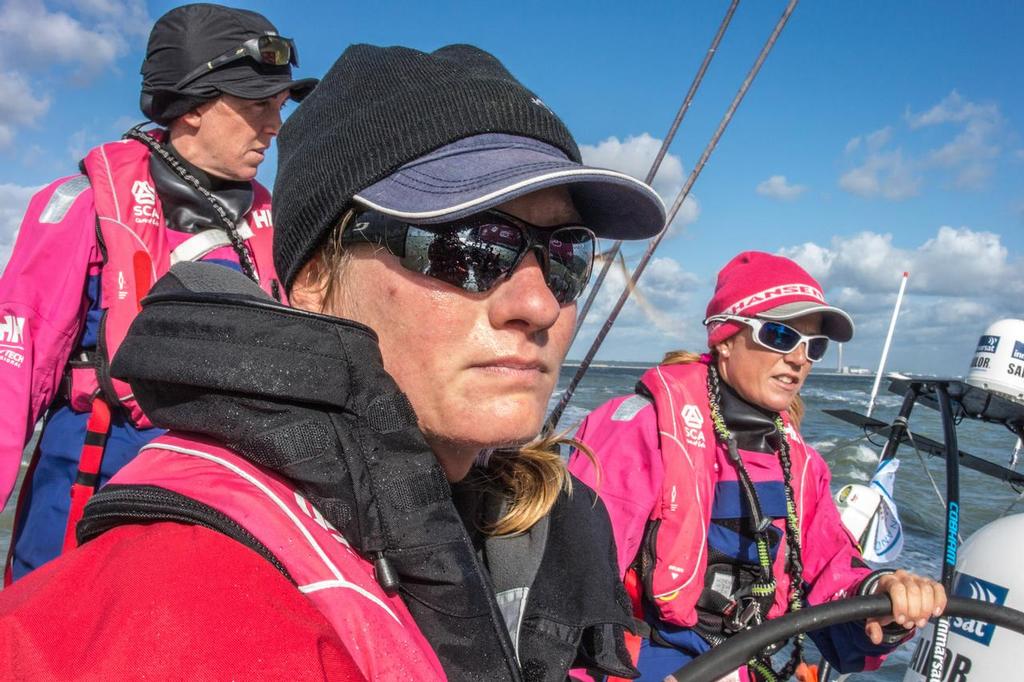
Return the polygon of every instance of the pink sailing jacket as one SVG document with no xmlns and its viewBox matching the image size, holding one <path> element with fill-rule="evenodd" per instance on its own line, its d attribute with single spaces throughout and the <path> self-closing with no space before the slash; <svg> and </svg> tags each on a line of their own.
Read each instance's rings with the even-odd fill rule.
<svg viewBox="0 0 1024 682">
<path fill-rule="evenodd" d="M 624 575 L 638 553 L 648 522 L 659 523 L 650 591 L 662 621 L 687 628 L 697 623 L 696 602 L 705 585 L 709 525 L 715 487 L 718 482 L 737 479 L 736 471 L 714 434 L 709 413 L 706 383 L 707 365 L 695 364 L 655 366 L 640 379 L 653 397 L 653 403 L 638 395 L 613 399 L 590 414 L 576 435 L 597 457 L 599 468 L 578 451 L 573 454 L 569 467 L 572 473 L 596 490 L 608 509 L 615 535 L 620 570 Z M 854 541 L 841 522 L 829 489 L 830 471 L 821 456 L 805 442 L 784 414 L 792 461 L 792 482 L 802 541 L 803 577 L 808 586 L 807 601 L 818 604 L 855 594 L 857 586 L 871 571 L 863 565 Z M 773 569 L 778 586 L 769 619 L 784 613 L 791 582 L 783 566 L 786 554 L 783 544 L 777 551 Z M 776 479 L 778 468 L 767 455 L 740 451 L 753 483 Z M 783 530 L 784 519 L 775 519 L 775 526 Z"/>
<path fill-rule="evenodd" d="M 368 680 L 419 680 L 429 682 L 447 679 L 437 658 L 399 596 L 385 594 L 374 578 L 372 564 L 361 558 L 323 515 L 285 481 L 210 440 L 168 434 L 141 448 L 139 455 L 111 478 L 110 484 L 158 486 L 209 506 L 236 522 L 274 554 L 298 588 L 329 621 Z"/>
<path fill-rule="evenodd" d="M 83 159 L 83 166 L 92 186 L 101 242 L 106 257 L 101 272 L 102 317 L 98 347 L 101 365 L 97 368 L 99 387 L 108 400 L 115 401 L 128 411 L 133 422 L 142 429 L 152 426 L 136 402 L 127 384 L 109 376 L 109 362 L 121 344 L 132 321 L 141 308 L 141 301 L 156 280 L 178 260 L 195 260 L 228 243 L 226 234 L 219 230 L 205 230 L 174 246 L 164 222 L 161 203 L 156 194 L 149 168 L 151 151 L 140 142 L 128 139 L 96 147 Z M 261 286 L 269 292 L 275 275 L 272 256 L 272 229 L 251 230 L 247 222 L 238 230 L 252 252 Z M 270 196 L 266 189 L 254 182 L 253 203 L 249 213 L 257 223 L 261 218 L 270 226 Z M 88 389 L 96 390 L 88 381 L 75 382 L 73 376 L 71 391 L 72 406 L 92 399 Z"/>
<path fill-rule="evenodd" d="M 0 402 L 5 406 L 0 412 L 0 509 L 6 504 L 18 474 L 22 453 L 33 426 L 57 395 L 71 354 L 82 333 L 89 304 L 84 287 L 89 277 L 100 275 L 104 326 L 100 348 L 112 357 L 138 309 L 138 301 L 152 283 L 170 267 L 171 259 L 192 260 L 224 254 L 225 259 L 238 260 L 222 240 L 211 240 L 220 230 L 208 230 L 194 235 L 165 229 L 160 201 L 148 168 L 150 151 L 136 140 L 105 144 L 91 151 L 83 164 L 88 174 L 61 178 L 39 191 L 30 201 L 10 259 L 0 280 Z M 271 256 L 272 224 L 268 191 L 254 181 L 254 202 L 240 231 L 254 257 L 262 285 L 269 290 L 270 280 L 275 277 Z M 72 368 L 71 407 L 85 413 L 101 384 L 94 367 Z M 105 393 L 118 396 L 138 426 L 149 426 L 125 385 L 113 380 Z"/>
</svg>

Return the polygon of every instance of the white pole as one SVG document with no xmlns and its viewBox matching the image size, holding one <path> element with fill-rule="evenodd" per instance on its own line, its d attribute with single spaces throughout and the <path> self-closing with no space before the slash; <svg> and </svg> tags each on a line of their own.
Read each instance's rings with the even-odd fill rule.
<svg viewBox="0 0 1024 682">
<path fill-rule="evenodd" d="M 887 333 L 871 393 L 867 410 L 867 417 L 871 416 L 890 347 L 903 297 L 909 276 L 909 272 L 904 272 L 902 278 L 896 301 Z"/>
<path fill-rule="evenodd" d="M 838 355 L 837 366 L 836 371 L 841 374 L 843 373 L 843 345 L 840 341 L 838 344 Z"/>
</svg>

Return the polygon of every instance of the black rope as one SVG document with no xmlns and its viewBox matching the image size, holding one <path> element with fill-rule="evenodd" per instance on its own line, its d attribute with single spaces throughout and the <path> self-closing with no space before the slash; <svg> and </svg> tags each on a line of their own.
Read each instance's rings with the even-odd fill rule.
<svg viewBox="0 0 1024 682">
<path fill-rule="evenodd" d="M 124 137 L 138 141 L 146 145 L 205 198 L 209 201 L 220 221 L 239 260 L 240 266 L 244 274 L 259 284 L 259 278 L 256 272 L 255 265 L 233 221 L 218 198 L 203 186 L 199 180 L 194 176 L 161 144 L 153 137 L 143 131 L 137 126 L 125 133 Z"/>
<path fill-rule="evenodd" d="M 739 0 L 732 0 L 713 40 L 705 54 L 704 58 L 677 113 L 645 178 L 644 182 L 648 184 L 652 183 L 675 136 L 695 96 L 698 89 L 739 4 Z M 579 310 L 571 343 L 576 339 L 615 258 L 620 252 L 622 240 L 617 240 L 605 253 L 603 266 L 593 284 L 586 300 Z"/>
<path fill-rule="evenodd" d="M 610 330 L 653 255 L 667 232 L 667 226 L 672 222 L 721 138 L 796 6 L 799 0 L 790 0 L 781 16 L 716 129 L 668 212 L 665 228 L 650 241 L 646 250 L 633 272 L 625 288 L 609 314 L 558 402 L 545 423 L 543 433 L 553 433 L 561 416 L 571 400 L 577 387 L 589 368 L 600 346 Z"/>
</svg>

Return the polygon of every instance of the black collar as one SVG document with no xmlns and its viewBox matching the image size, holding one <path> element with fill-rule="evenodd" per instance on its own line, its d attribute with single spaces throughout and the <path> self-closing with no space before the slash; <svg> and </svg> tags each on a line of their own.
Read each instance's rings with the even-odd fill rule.
<svg viewBox="0 0 1024 682">
<path fill-rule="evenodd" d="M 166 161 L 156 154 L 151 154 L 149 166 L 157 194 L 160 198 L 166 226 L 170 229 L 181 232 L 194 233 L 211 228 L 223 229 L 223 224 L 208 198 L 199 193 L 196 188 Z M 252 183 L 224 179 L 211 175 L 183 158 L 169 142 L 164 145 L 171 154 L 177 164 L 199 181 L 200 185 L 211 192 L 222 205 L 233 222 L 237 223 L 251 208 L 253 199 Z"/>
<path fill-rule="evenodd" d="M 734 436 L 740 449 L 773 454 L 778 448 L 775 420 L 776 413 L 764 409 L 754 405 L 745 400 L 730 386 L 723 381 L 720 384 L 720 408 L 727 425 Z"/>
</svg>

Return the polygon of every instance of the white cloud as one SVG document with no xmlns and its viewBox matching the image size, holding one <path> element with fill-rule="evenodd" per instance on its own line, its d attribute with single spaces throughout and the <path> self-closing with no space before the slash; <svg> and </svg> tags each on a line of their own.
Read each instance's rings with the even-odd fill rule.
<svg viewBox="0 0 1024 682">
<path fill-rule="evenodd" d="M 924 295 L 961 297 L 980 296 L 1014 297 L 1024 294 L 1024 283 L 1018 275 L 1022 263 L 1010 257 L 1009 251 L 998 234 L 961 227 L 941 226 L 933 237 L 914 249 L 896 248 L 891 234 L 863 232 L 851 237 L 835 237 L 828 246 L 809 243 L 782 249 L 782 253 L 798 262 L 828 288 L 844 288 L 844 295 L 853 298 L 862 293 L 882 293 L 895 291 L 903 271 L 910 271 L 909 290 Z"/>
<path fill-rule="evenodd" d="M 794 200 L 807 190 L 807 186 L 796 184 L 789 184 L 786 177 L 782 175 L 774 175 L 769 178 L 759 183 L 756 187 L 756 192 L 761 195 L 787 201 Z"/>
<path fill-rule="evenodd" d="M 32 195 L 38 191 L 40 187 L 26 187 L 10 184 L 0 184 L 0 272 L 5 267 L 10 255 L 23 216 Z"/>
<path fill-rule="evenodd" d="M 923 139 L 921 129 L 949 125 L 959 127 L 959 131 L 948 141 L 925 152 L 905 155 L 902 147 L 893 149 L 889 146 L 895 131 L 889 126 L 849 140 L 844 149 L 848 156 L 863 149 L 865 157 L 860 165 L 842 174 L 839 183 L 843 189 L 863 197 L 902 200 L 920 193 L 927 172 L 942 171 L 950 189 L 974 190 L 983 188 L 995 170 L 995 164 L 1002 152 L 1002 145 L 1006 124 L 997 104 L 991 103 L 980 104 L 965 99 L 955 90 L 929 109 L 919 114 L 906 110 L 904 118 L 911 135 L 906 143 Z"/>
<path fill-rule="evenodd" d="M 845 147 L 845 152 L 848 154 L 858 150 L 863 142 L 868 151 L 877 151 L 886 145 L 892 137 L 892 126 L 887 126 L 866 135 L 857 136 L 849 140 Z"/>
<path fill-rule="evenodd" d="M 868 198 L 880 197 L 891 200 L 902 200 L 916 195 L 920 190 L 922 179 L 914 170 L 913 164 L 904 159 L 902 151 L 898 149 L 894 151 L 870 153 L 863 164 L 844 173 L 839 180 L 840 187 L 854 194 Z"/>
<path fill-rule="evenodd" d="M 963 99 L 955 89 L 950 94 L 926 112 L 915 114 L 908 111 L 906 117 L 911 129 L 917 129 L 922 127 L 953 122 L 968 122 L 973 120 L 984 119 L 1001 118 L 998 108 L 995 104 L 980 105 Z"/>
<path fill-rule="evenodd" d="M 31 86 L 21 74 L 9 71 L 0 73 L 0 148 L 7 148 L 13 140 L 17 128 L 34 124 L 49 109 L 50 99 L 48 95 L 35 96 Z"/>
<path fill-rule="evenodd" d="M 614 135 L 595 145 L 581 145 L 580 149 L 584 162 L 590 165 L 617 170 L 640 180 L 645 179 L 663 141 L 643 132 L 640 136 L 630 136 L 622 140 Z M 664 158 L 652 185 L 669 210 L 686 179 L 681 159 L 676 154 L 667 153 Z M 698 219 L 700 211 L 699 203 L 691 193 L 684 202 L 671 226 L 670 235 Z"/>
<path fill-rule="evenodd" d="M 907 114 L 911 129 L 948 123 L 962 124 L 964 129 L 945 145 L 931 151 L 928 156 L 929 161 L 939 167 L 953 169 L 956 173 L 952 184 L 957 188 L 974 189 L 981 187 L 994 170 L 991 160 L 999 156 L 1001 149 L 996 140 L 1004 121 L 998 107 L 994 104 L 979 105 L 964 99 L 954 91 L 928 111 L 921 114 Z"/>
<path fill-rule="evenodd" d="M 1024 258 L 1011 253 L 998 234 L 961 227 L 941 226 L 930 238 L 911 248 L 896 247 L 892 235 L 867 232 L 832 239 L 828 245 L 809 243 L 782 249 L 781 253 L 796 260 L 823 284 L 829 301 L 849 312 L 855 320 L 857 332 L 846 361 L 861 365 L 877 363 L 902 273 L 909 270 L 910 277 L 897 328 L 890 367 L 910 371 L 927 371 L 949 376 L 963 373 L 977 338 L 992 321 L 1006 317 L 1024 317 L 1024 280 L 1018 275 L 1024 267 Z"/>
<path fill-rule="evenodd" d="M 963 126 L 962 130 L 949 142 L 929 152 L 926 158 L 930 164 L 953 171 L 952 187 L 963 189 L 980 189 L 994 171 L 994 161 L 1002 151 L 999 141 L 1005 120 L 995 103 L 980 104 L 966 100 L 955 90 L 927 111 L 917 114 L 908 112 L 906 116 L 909 125 L 912 130 L 945 124 L 958 124 Z"/>
<path fill-rule="evenodd" d="M 4 57 L 23 68 L 44 68 L 57 64 L 70 64 L 76 67 L 75 75 L 80 79 L 87 80 L 108 70 L 115 59 L 127 51 L 129 38 L 145 36 L 151 23 L 142 0 L 89 0 L 64 3 L 77 17 L 67 12 L 50 10 L 41 0 L 6 0 L 0 8 L 0 43 Z"/>
<path fill-rule="evenodd" d="M 51 97 L 29 76 L 59 65 L 73 81 L 83 84 L 115 68 L 115 61 L 127 52 L 130 42 L 142 40 L 148 33 L 151 23 L 143 0 L 56 0 L 66 10 L 49 8 L 42 0 L 3 0 L 0 4 L 0 59 L 17 69 L 0 73 L 0 148 L 9 147 L 15 139 L 17 129 L 34 124 L 50 109 Z"/>
<path fill-rule="evenodd" d="M 634 292 L 630 295 L 615 324 L 616 333 L 648 335 L 650 339 L 661 339 L 662 335 L 678 335 L 688 326 L 683 311 L 700 282 L 697 276 L 686 271 L 679 262 L 669 257 L 653 257 L 649 263 Z M 624 267 L 620 259 L 611 268 L 586 320 L 586 329 L 596 331 L 610 313 L 625 287 L 633 264 Z M 586 338 L 589 345 L 590 334 L 583 334 Z"/>
</svg>

